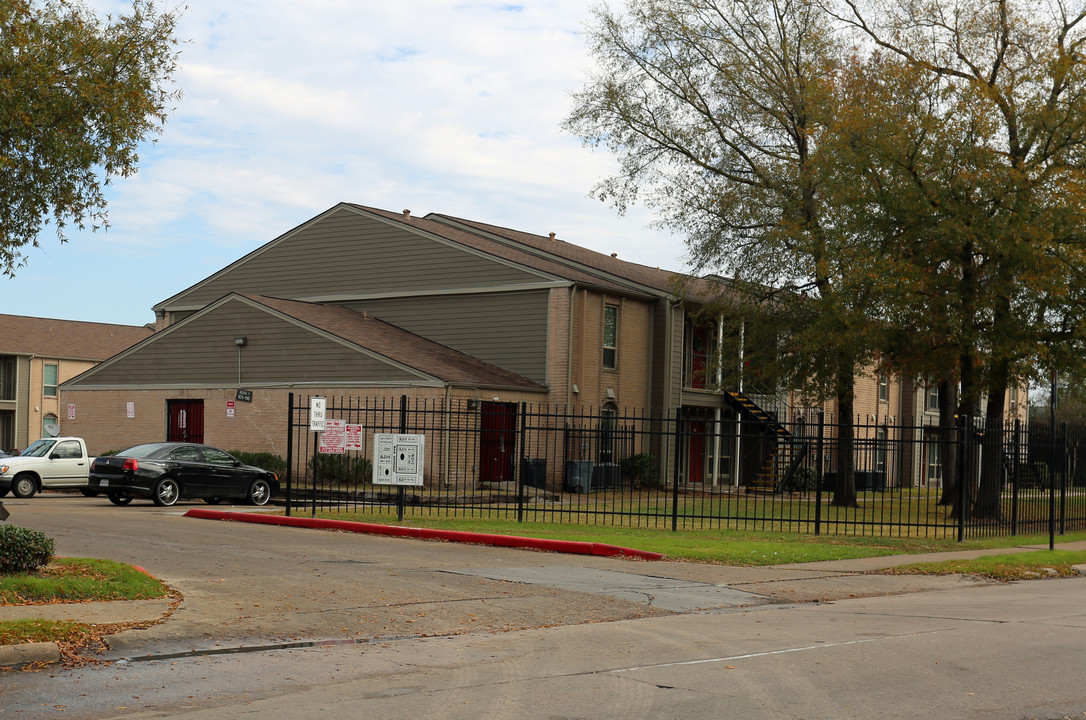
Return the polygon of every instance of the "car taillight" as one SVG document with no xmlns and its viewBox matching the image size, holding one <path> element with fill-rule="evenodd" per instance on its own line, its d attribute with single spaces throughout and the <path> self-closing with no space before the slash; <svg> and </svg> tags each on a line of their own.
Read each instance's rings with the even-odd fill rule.
<svg viewBox="0 0 1086 720">
<path fill-rule="evenodd" d="M 131 471 L 133 472 L 138 471 L 138 461 L 134 458 L 128 458 L 123 462 L 122 470 L 127 471 Z"/>
</svg>

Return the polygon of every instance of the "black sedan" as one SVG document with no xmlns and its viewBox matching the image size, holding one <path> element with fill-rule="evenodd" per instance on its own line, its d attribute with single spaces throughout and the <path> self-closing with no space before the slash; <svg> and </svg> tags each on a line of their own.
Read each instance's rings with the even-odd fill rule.
<svg viewBox="0 0 1086 720">
<path fill-rule="evenodd" d="M 210 446 L 192 443 L 164 442 L 137 445 L 112 456 L 98 457 L 92 461 L 89 474 L 89 490 L 105 493 L 111 502 L 117 505 L 127 505 L 135 497 L 150 498 L 158 506 L 171 506 L 182 498 L 198 498 L 214 505 L 226 499 L 240 499 L 255 505 L 264 505 L 280 490 L 276 474 L 257 467 L 246 465 L 226 452 Z"/>
</svg>

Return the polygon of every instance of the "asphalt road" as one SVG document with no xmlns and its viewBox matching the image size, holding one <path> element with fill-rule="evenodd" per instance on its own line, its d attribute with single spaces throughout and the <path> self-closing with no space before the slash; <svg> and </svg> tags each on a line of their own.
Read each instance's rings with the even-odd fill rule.
<svg viewBox="0 0 1086 720">
<path fill-rule="evenodd" d="M 1040 718 L 1086 717 L 1086 627 L 1085 578 L 996 585 L 954 578 L 914 579 L 796 569 L 732 569 L 682 563 L 648 563 L 183 518 L 184 506 L 165 510 L 141 504 L 116 509 L 103 500 L 49 495 L 8 503 L 14 523 L 44 531 L 56 539 L 58 555 L 110 557 L 141 566 L 183 592 L 185 600 L 168 621 L 115 636 L 103 663 L 86 667 L 4 672 L 0 677 L 0 718 L 234 717 L 442 718 Z"/>
</svg>

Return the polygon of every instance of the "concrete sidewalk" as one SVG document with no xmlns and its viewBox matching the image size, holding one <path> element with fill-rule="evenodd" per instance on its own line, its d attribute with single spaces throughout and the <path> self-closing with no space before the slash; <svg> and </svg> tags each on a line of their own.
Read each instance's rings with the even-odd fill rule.
<svg viewBox="0 0 1086 720">
<path fill-rule="evenodd" d="M 536 570 L 511 568 L 501 571 L 478 567 L 478 575 L 491 579 L 525 583 L 637 602 L 644 595 L 655 612 L 692 612 L 700 609 L 750 607 L 756 605 L 826 601 L 850 597 L 893 595 L 989 583 L 984 579 L 949 576 L 894 576 L 871 574 L 879 570 L 914 563 L 978 557 L 988 555 L 1049 549 L 1047 545 L 1012 548 L 850 559 L 788 565 L 736 568 L 688 563 L 650 562 L 616 563 L 612 569 L 571 568 L 567 562 Z M 65 620 L 99 626 L 136 625 L 168 620 L 177 600 L 165 598 L 157 600 L 77 603 L 19 606 L 0 606 L 0 621 L 27 619 Z M 30 643 L 16 646 L 0 646 L 0 667 L 59 661 L 60 653 L 55 643 Z M 576 544 L 560 543 L 552 547 L 541 546 L 538 539 L 524 538 L 524 544 L 511 543 L 508 538 L 501 539 L 500 546 L 582 553 Z M 198 613 L 202 603 L 211 600 L 190 598 L 180 604 L 188 617 Z M 456 537 L 438 538 L 463 542 L 485 543 L 488 537 L 456 532 Z M 1086 550 L 1086 541 L 1056 544 L 1059 550 Z M 199 517 L 211 519 L 236 519 L 223 512 L 219 518 L 203 510 Z M 640 557 L 638 551 L 620 548 L 616 554 Z M 379 526 L 369 526 L 367 532 L 381 532 Z M 120 648 L 126 644 L 118 637 Z"/>
</svg>

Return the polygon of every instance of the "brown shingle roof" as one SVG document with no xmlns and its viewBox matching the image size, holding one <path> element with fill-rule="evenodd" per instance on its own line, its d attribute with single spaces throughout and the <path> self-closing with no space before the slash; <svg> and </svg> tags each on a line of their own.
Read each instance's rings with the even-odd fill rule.
<svg viewBox="0 0 1086 720">
<path fill-rule="evenodd" d="M 254 295 L 240 295 L 251 301 L 264 306 L 430 376 L 452 383 L 543 390 L 544 386 L 537 382 L 409 332 L 383 321 L 337 305 L 327 305 Z"/>
<path fill-rule="evenodd" d="M 351 204 L 355 208 L 440 237 L 502 259 L 561 278 L 618 292 L 641 294 L 646 294 L 644 290 L 618 280 L 609 278 L 603 273 L 595 273 L 590 269 L 578 268 L 556 257 L 551 258 L 494 240 L 482 234 L 459 228 L 428 218 L 433 217 L 447 217 L 435 214 L 425 217 L 406 217 L 402 214 L 355 204 Z"/>
<path fill-rule="evenodd" d="M 155 331 L 147 326 L 134 326 L 52 319 L 0 314 L 0 354 L 36 355 L 51 358 L 102 361 L 149 337 Z"/>
<path fill-rule="evenodd" d="M 432 214 L 428 216 L 476 229 L 534 249 L 544 253 L 616 276 L 673 296 L 681 288 L 683 295 L 694 300 L 703 301 L 717 296 L 725 288 L 720 283 L 681 273 L 622 260 L 616 255 L 608 255 L 549 236 L 545 237 L 512 229 L 440 214 Z"/>
</svg>

